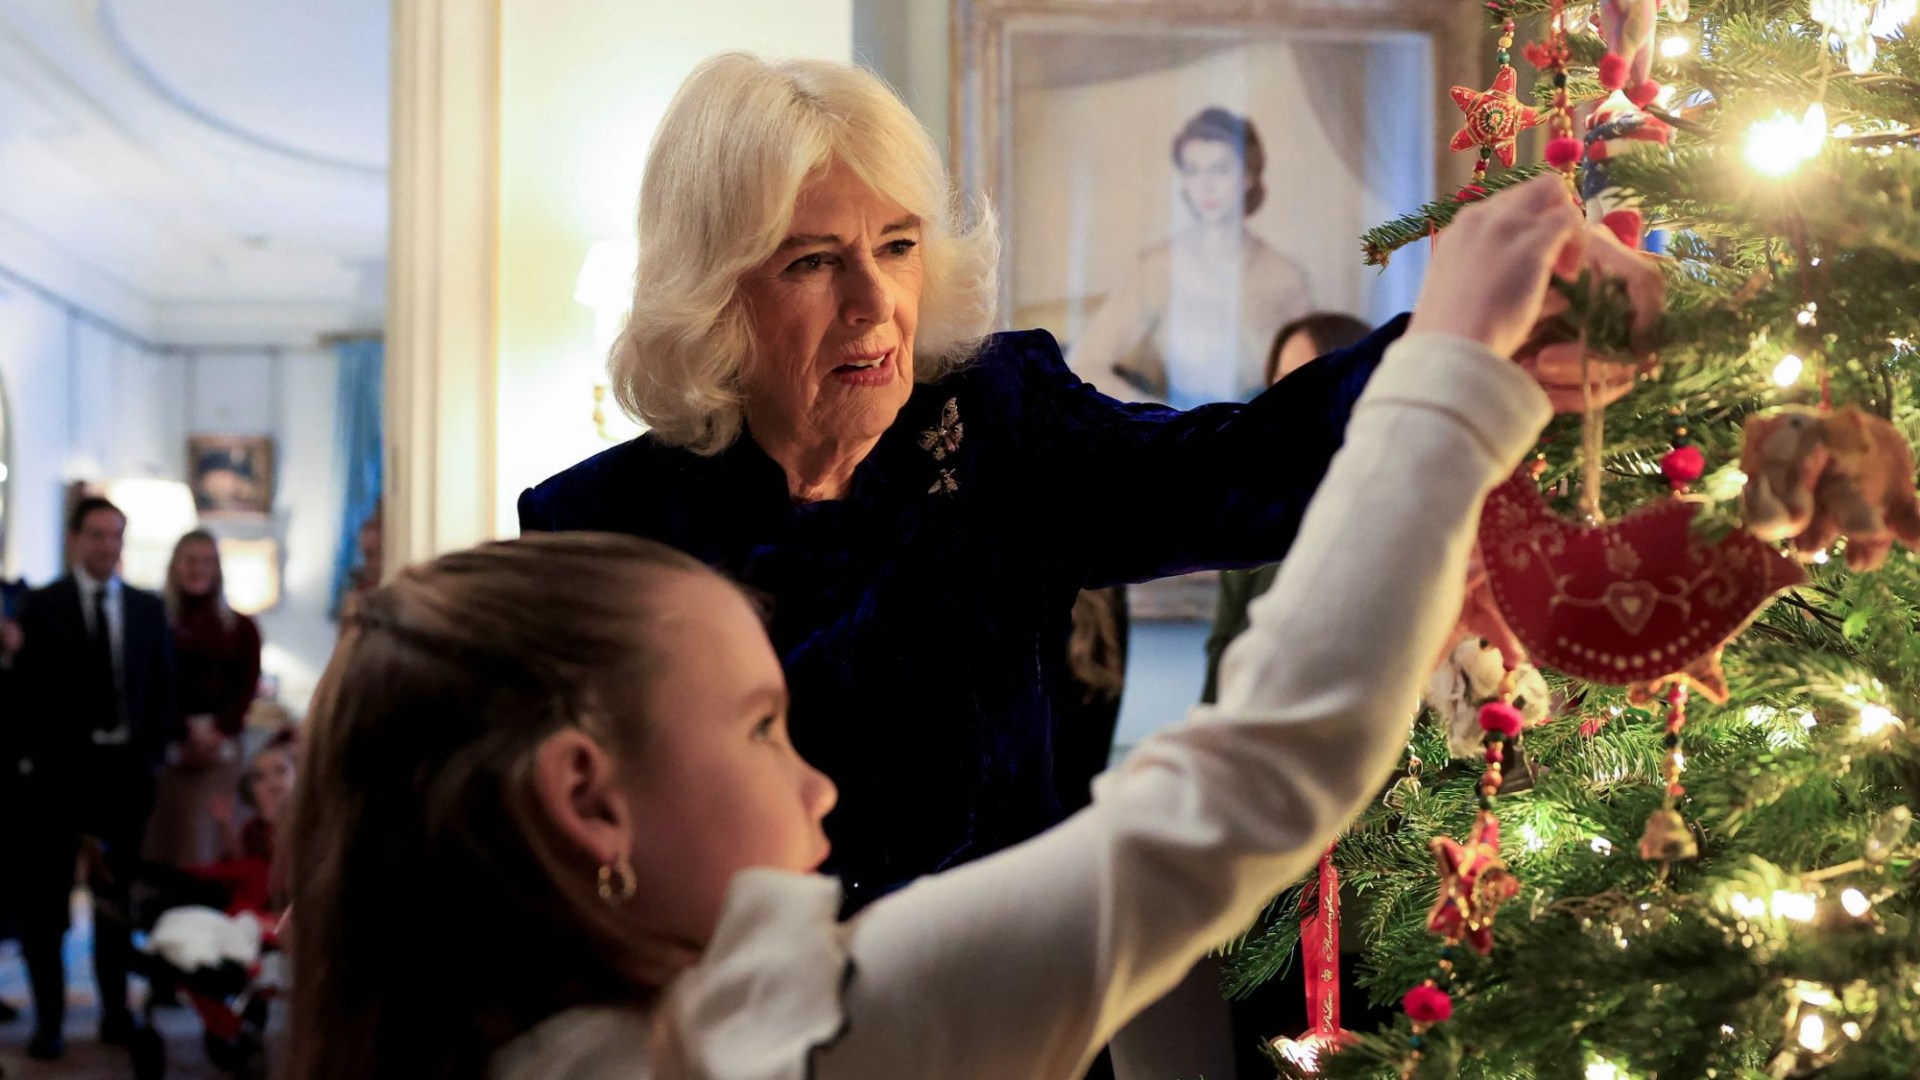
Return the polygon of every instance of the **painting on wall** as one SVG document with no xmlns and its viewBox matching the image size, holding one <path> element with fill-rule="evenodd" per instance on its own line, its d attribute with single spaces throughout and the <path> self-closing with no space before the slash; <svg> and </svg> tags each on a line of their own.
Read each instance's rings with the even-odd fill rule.
<svg viewBox="0 0 1920 1080">
<path fill-rule="evenodd" d="M 188 440 L 188 479 L 197 509 L 204 515 L 265 516 L 271 513 L 274 494 L 274 450 L 272 438 L 264 435 L 191 435 Z"/>
<path fill-rule="evenodd" d="M 1435 189 L 1437 105 L 1463 25 L 1448 7 L 1420 0 L 1368 5 L 1267 4 L 1251 0 L 1170 0 L 1090 6 L 1070 0 L 968 0 L 956 15 L 955 164 L 971 193 L 988 196 L 1002 222 L 1001 309 L 1004 327 L 1049 329 L 1075 373 L 1112 397 L 1188 409 L 1215 402 L 1249 400 L 1271 384 L 1276 334 L 1313 312 L 1351 315 L 1373 326 L 1412 305 L 1425 252 L 1411 251 L 1384 275 L 1360 263 L 1358 238 L 1366 229 L 1431 199 Z M 1210 618 L 1214 577 L 1206 574 L 1144 585 L 1131 593 L 1135 618 Z"/>
</svg>

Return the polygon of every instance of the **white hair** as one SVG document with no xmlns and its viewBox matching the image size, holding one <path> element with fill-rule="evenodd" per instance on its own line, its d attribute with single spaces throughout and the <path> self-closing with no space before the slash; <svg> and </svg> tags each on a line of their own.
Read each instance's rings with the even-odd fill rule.
<svg viewBox="0 0 1920 1080">
<path fill-rule="evenodd" d="M 999 248 L 993 215 L 983 200 L 968 223 L 930 136 L 883 80 L 857 66 L 821 60 L 767 61 L 746 53 L 726 53 L 703 61 L 679 88 L 653 139 L 640 191 L 638 260 L 632 309 L 608 359 L 612 385 L 620 405 L 662 440 L 709 456 L 733 444 L 744 424 L 743 374 L 756 352 L 739 289 L 743 276 L 772 256 L 788 231 L 797 198 L 805 184 L 838 163 L 921 219 L 924 278 L 914 362 L 916 381 L 931 382 L 967 359 L 994 322 Z"/>
</svg>

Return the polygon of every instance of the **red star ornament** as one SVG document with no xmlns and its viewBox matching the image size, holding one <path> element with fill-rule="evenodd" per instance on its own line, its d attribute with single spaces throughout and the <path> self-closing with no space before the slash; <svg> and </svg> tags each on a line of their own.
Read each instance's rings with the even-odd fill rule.
<svg viewBox="0 0 1920 1080">
<path fill-rule="evenodd" d="M 1808 582 L 1803 568 L 1741 529 L 1711 543 L 1696 536 L 1690 527 L 1700 504 L 1673 498 L 1661 499 L 1604 525 L 1586 526 L 1554 515 L 1533 480 L 1522 471 L 1496 488 L 1486 500 L 1481 523 L 1482 555 L 1496 606 L 1533 661 L 1600 684 L 1646 686 L 1679 676 L 1717 704 L 1726 702 L 1729 690 L 1720 666 L 1720 653 L 1780 591 Z"/>
<path fill-rule="evenodd" d="M 1523 105 L 1515 98 L 1516 74 L 1512 67 L 1502 65 L 1489 90 L 1481 91 L 1461 86 L 1452 87 L 1450 93 L 1455 103 L 1465 113 L 1465 127 L 1452 138 L 1450 149 L 1457 152 L 1477 145 L 1494 152 L 1504 167 L 1512 167 L 1515 161 L 1516 141 L 1519 133 L 1538 124 L 1542 118 L 1537 110 Z"/>
<path fill-rule="evenodd" d="M 1519 883 L 1509 872 L 1499 853 L 1498 821 L 1490 814 L 1483 814 L 1472 838 L 1466 844 L 1445 836 L 1436 836 L 1428 842 L 1441 878 L 1439 895 L 1430 913 L 1428 929 L 1448 941 L 1464 941 L 1482 955 L 1491 953 L 1493 924 L 1499 906 L 1517 894 Z"/>
</svg>

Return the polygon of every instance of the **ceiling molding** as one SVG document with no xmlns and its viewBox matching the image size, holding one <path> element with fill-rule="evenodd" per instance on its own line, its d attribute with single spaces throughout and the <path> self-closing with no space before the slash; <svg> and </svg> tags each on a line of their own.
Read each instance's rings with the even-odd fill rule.
<svg viewBox="0 0 1920 1080">
<path fill-rule="evenodd" d="M 158 100 L 191 120 L 248 146 L 304 165 L 353 173 L 374 178 L 384 178 L 388 172 L 383 164 L 354 161 L 315 153 L 256 132 L 221 116 L 210 107 L 192 100 L 159 75 L 124 37 L 112 0 L 100 0 L 95 10 L 95 20 L 102 38 L 118 62 Z"/>
</svg>

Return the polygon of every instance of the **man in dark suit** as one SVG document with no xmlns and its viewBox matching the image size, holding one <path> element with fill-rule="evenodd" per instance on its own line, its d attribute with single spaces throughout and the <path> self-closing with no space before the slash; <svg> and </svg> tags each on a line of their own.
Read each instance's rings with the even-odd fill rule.
<svg viewBox="0 0 1920 1080">
<path fill-rule="evenodd" d="M 118 576 L 126 518 L 106 499 L 88 498 L 78 502 L 68 524 L 70 574 L 26 597 L 18 618 L 21 642 L 12 666 L 24 706 L 17 718 L 25 748 L 21 795 L 30 815 L 21 868 L 22 944 L 32 986 L 36 1023 L 29 1056 L 48 1061 L 63 1055 L 65 972 L 61 953 L 76 862 L 83 853 L 94 916 L 94 963 L 102 1010 L 100 1037 L 105 1043 L 126 1044 L 135 1022 L 127 1004 L 127 973 L 132 950 L 128 907 L 131 882 L 166 746 L 177 734 L 172 637 L 161 598 L 123 583 Z"/>
</svg>

